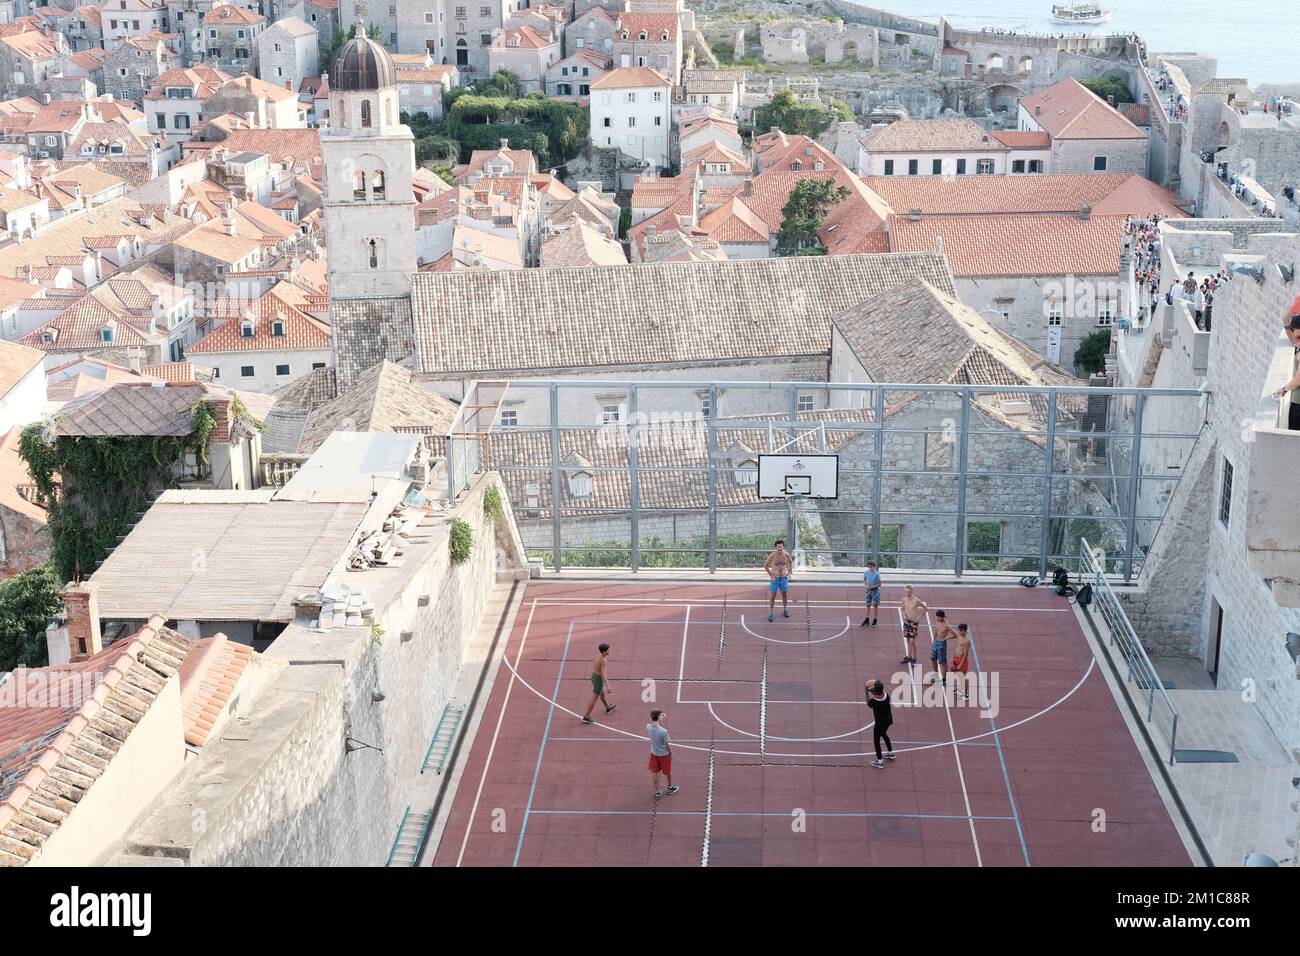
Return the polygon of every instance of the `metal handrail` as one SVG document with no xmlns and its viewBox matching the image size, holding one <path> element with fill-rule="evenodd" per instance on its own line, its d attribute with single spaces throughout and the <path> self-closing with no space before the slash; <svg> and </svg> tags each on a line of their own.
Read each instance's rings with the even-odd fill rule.
<svg viewBox="0 0 1300 956">
<path fill-rule="evenodd" d="M 1141 643 L 1104 571 L 1104 561 L 1099 563 L 1087 539 L 1080 537 L 1080 563 L 1081 583 L 1091 585 L 1095 602 L 1108 629 L 1110 645 L 1120 651 L 1127 665 L 1128 671 L 1126 678 L 1144 698 L 1146 703 L 1145 721 L 1153 724 L 1157 715 L 1168 713 L 1169 741 L 1168 761 L 1170 765 L 1175 763 L 1179 714 L 1145 649 Z"/>
</svg>

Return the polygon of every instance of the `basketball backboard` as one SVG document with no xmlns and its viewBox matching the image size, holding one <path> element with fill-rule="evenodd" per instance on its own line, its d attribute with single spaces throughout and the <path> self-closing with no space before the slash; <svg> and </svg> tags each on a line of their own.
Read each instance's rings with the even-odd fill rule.
<svg viewBox="0 0 1300 956">
<path fill-rule="evenodd" d="M 803 498 L 838 498 L 838 455 L 811 454 L 807 455 L 760 455 L 758 461 L 758 498 L 763 499 Z"/>
</svg>

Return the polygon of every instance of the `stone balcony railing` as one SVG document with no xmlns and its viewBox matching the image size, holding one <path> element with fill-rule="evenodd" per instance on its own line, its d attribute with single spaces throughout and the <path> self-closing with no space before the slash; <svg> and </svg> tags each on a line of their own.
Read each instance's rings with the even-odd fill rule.
<svg viewBox="0 0 1300 956">
<path fill-rule="evenodd" d="M 1293 377 L 1296 366 L 1295 351 L 1284 334 L 1280 334 L 1270 366 L 1264 390 L 1247 437 L 1250 442 L 1245 534 L 1250 569 L 1269 581 L 1275 603 L 1283 607 L 1300 607 L 1300 511 L 1295 498 L 1295 478 L 1300 472 L 1300 432 L 1288 429 L 1290 395 L 1275 398 L 1273 394 Z"/>
</svg>

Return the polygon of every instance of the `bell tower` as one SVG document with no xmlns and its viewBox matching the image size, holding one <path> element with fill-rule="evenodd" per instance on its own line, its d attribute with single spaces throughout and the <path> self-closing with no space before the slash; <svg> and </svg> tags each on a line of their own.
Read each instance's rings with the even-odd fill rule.
<svg viewBox="0 0 1300 956">
<path fill-rule="evenodd" d="M 323 214 L 327 251 L 330 301 L 408 296 L 416 266 L 412 180 L 415 167 L 413 137 L 409 128 L 401 124 L 395 67 L 387 50 L 365 36 L 363 24 L 358 20 L 357 36 L 339 48 L 333 59 L 329 76 L 329 127 L 319 132 L 325 172 Z"/>
</svg>

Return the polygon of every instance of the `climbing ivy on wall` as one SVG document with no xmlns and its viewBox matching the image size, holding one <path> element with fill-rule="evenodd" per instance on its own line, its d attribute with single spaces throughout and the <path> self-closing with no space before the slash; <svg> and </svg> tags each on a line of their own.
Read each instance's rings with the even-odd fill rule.
<svg viewBox="0 0 1300 956">
<path fill-rule="evenodd" d="M 43 424 L 35 423 L 23 430 L 18 449 L 32 476 L 38 502 L 49 508 L 47 527 L 52 537 L 52 563 L 55 574 L 63 583 L 93 573 L 109 550 L 131 529 L 153 494 L 174 484 L 174 467 L 194 445 L 194 437 L 160 437 L 154 436 L 100 437 L 47 436 Z M 206 458 L 206 437 L 212 427 L 206 427 L 202 458 Z"/>
</svg>

